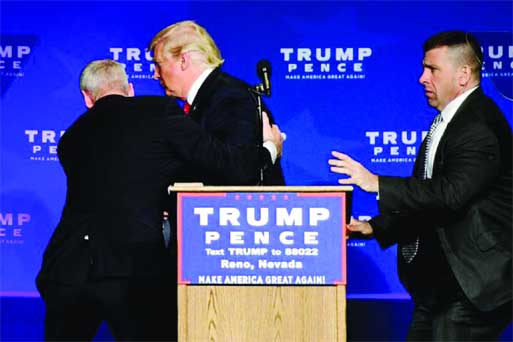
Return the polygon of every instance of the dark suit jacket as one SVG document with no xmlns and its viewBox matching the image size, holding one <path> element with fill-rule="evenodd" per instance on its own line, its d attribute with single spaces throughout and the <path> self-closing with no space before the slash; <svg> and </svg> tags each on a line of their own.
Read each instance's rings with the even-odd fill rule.
<svg viewBox="0 0 513 342">
<path fill-rule="evenodd" d="M 223 72 L 218 67 L 209 75 L 200 88 L 191 106 L 189 116 L 210 133 L 225 143 L 235 145 L 257 144 L 262 143 L 258 133 L 256 104 L 254 96 L 247 90 L 251 87 L 246 83 Z M 264 171 L 264 185 L 284 185 L 285 183 L 281 166 L 279 160 Z M 205 180 L 207 184 L 216 185 L 239 185 L 244 184 L 255 185 L 258 180 L 258 170 L 255 170 L 256 179 L 247 183 L 241 183 L 236 180 L 232 180 L 228 183 L 214 175 Z M 193 179 L 198 177 L 192 172 L 188 175 Z M 266 112 L 271 115 L 269 110 L 265 108 Z M 272 116 L 269 121 L 274 122 Z"/>
<path fill-rule="evenodd" d="M 98 100 L 94 107 L 78 118 L 60 139 L 58 147 L 58 155 L 67 177 L 67 195 L 62 217 L 45 251 L 41 270 L 37 280 L 39 289 L 47 281 L 71 284 L 78 283 L 90 278 L 158 276 L 175 273 L 173 265 L 177 262 L 171 259 L 170 252 L 165 249 L 162 232 L 162 211 L 167 203 L 167 188 L 175 179 L 187 162 L 187 168 L 199 168 L 221 178 L 234 179 L 241 183 L 250 181 L 251 170 L 270 161 L 270 155 L 265 149 L 253 147 L 230 147 L 209 136 L 193 121 L 183 116 L 183 112 L 172 99 L 164 97 L 127 97 L 111 95 Z"/>
<path fill-rule="evenodd" d="M 380 215 L 371 221 L 377 239 L 383 248 L 397 242 L 402 243 L 418 235 L 422 238 L 432 233 L 460 287 L 471 302 L 483 311 L 492 310 L 500 305 L 512 300 L 512 232 L 513 228 L 512 161 L 512 131 L 503 114 L 493 101 L 478 88 L 462 104 L 447 127 L 442 137 L 435 156 L 432 179 L 422 180 L 415 176 L 421 173 L 424 161 L 425 142 L 421 148 L 415 165 L 414 177 L 407 178 L 391 177 L 380 177 L 379 202 Z M 413 297 L 424 281 L 423 274 L 431 274 L 428 260 L 421 267 L 414 261 L 411 265 L 406 264 L 398 250 L 398 262 L 400 278 Z"/>
</svg>

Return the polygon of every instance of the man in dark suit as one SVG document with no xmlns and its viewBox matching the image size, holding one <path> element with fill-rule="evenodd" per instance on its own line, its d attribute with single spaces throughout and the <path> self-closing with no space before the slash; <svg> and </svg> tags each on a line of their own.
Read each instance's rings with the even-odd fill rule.
<svg viewBox="0 0 513 342">
<path fill-rule="evenodd" d="M 423 85 L 429 105 L 441 112 L 435 119 L 421 147 L 414 168 L 413 176 L 406 178 L 379 176 L 371 173 L 360 164 L 344 154 L 333 152 L 334 159 L 329 161 L 332 171 L 350 176 L 338 181 L 342 184 L 354 184 L 366 191 L 378 193 L 380 215 L 367 222 L 352 220 L 348 230 L 375 237 L 383 249 L 398 243 L 398 266 L 400 279 L 414 300 L 414 312 L 408 336 L 408 340 L 442 340 L 446 341 L 495 340 L 512 320 L 512 179 L 512 131 L 502 112 L 491 99 L 484 95 L 479 85 L 482 65 L 482 54 L 478 41 L 470 34 L 459 31 L 448 31 L 431 36 L 424 44 L 423 72 L 419 81 Z"/>
<path fill-rule="evenodd" d="M 220 70 L 220 66 L 224 61 L 214 41 L 205 29 L 192 21 L 182 21 L 167 27 L 158 33 L 151 41 L 150 48 L 154 53 L 154 59 L 156 68 L 154 77 L 160 81 L 165 90 L 167 95 L 182 99 L 186 103 L 184 108 L 190 117 L 197 122 L 206 130 L 225 143 L 233 145 L 254 144 L 261 144 L 262 140 L 259 131 L 258 119 L 254 95 L 249 90 L 250 86 L 246 83 L 227 74 Z M 284 185 L 284 178 L 279 161 L 264 171 L 262 185 Z M 209 185 L 227 184 L 225 180 L 213 175 L 204 180 Z M 244 184 L 253 185 L 256 182 L 241 183 L 234 179 L 229 182 L 234 185 Z M 193 170 L 189 170 L 188 175 L 195 179 L 197 173 Z"/>
<path fill-rule="evenodd" d="M 67 189 L 66 200 L 61 219 L 45 251 L 41 270 L 37 278 L 37 285 L 46 305 L 45 336 L 47 340 L 60 340 L 93 339 L 102 320 L 106 321 L 114 337 L 120 340 L 175 340 L 176 333 L 176 261 L 173 257 L 174 250 L 165 248 L 162 232 L 162 213 L 167 201 L 167 186 L 172 183 L 184 166 L 205 170 L 219 178 L 235 179 L 240 182 L 251 182 L 257 178 L 259 167 L 272 163 L 270 153 L 261 147 L 233 147 L 224 144 L 204 132 L 201 127 L 183 115 L 181 108 L 169 97 L 133 97 L 133 90 L 122 65 L 111 60 L 101 60 L 89 64 L 81 75 L 81 87 L 85 102 L 89 110 L 75 121 L 58 142 L 58 155 L 67 177 Z M 267 137 L 273 140 L 279 155 L 281 142 L 279 130 L 266 126 Z"/>
</svg>

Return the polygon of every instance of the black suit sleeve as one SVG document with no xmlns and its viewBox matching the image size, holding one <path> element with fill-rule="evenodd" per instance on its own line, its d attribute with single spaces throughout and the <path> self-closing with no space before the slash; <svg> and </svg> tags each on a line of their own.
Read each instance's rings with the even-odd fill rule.
<svg viewBox="0 0 513 342">
<path fill-rule="evenodd" d="M 495 135 L 486 125 L 476 122 L 458 128 L 451 133 L 446 131 L 446 141 L 438 147 L 442 151 L 437 151 L 437 155 L 440 153 L 444 154 L 438 164 L 435 163 L 436 170 L 432 179 L 424 180 L 413 177 L 406 178 L 394 177 L 379 177 L 379 209 L 381 214 L 390 215 L 434 215 L 446 212 L 457 212 L 464 208 L 477 199 L 489 188 L 500 173 L 501 167 L 499 144 Z"/>
<path fill-rule="evenodd" d="M 386 215 L 380 214 L 380 215 L 373 217 L 369 222 L 373 230 L 373 236 L 376 240 L 381 248 L 385 249 L 397 243 L 406 242 L 411 241 L 417 237 L 427 221 L 420 219 L 416 216 L 398 215 Z"/>
<path fill-rule="evenodd" d="M 249 145 L 235 146 L 223 143 L 212 135 L 206 132 L 196 123 L 192 119 L 181 116 L 167 117 L 161 126 L 168 129 L 165 142 L 178 156 L 182 160 L 191 166 L 198 169 L 202 173 L 212 174 L 225 179 L 230 179 L 232 183 L 247 184 L 255 183 L 258 176 L 258 171 L 260 167 L 267 167 L 272 164 L 270 153 L 265 148 Z"/>
</svg>

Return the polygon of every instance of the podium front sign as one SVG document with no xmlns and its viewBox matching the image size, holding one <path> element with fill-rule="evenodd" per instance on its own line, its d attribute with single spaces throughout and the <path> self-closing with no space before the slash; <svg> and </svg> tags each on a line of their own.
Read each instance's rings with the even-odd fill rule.
<svg viewBox="0 0 513 342">
<path fill-rule="evenodd" d="M 337 285 L 346 283 L 346 259 L 345 218 L 345 192 L 312 193 L 308 192 L 255 192 L 199 193 L 178 193 L 177 221 L 178 225 L 178 283 L 183 284 L 256 285 Z"/>
</svg>

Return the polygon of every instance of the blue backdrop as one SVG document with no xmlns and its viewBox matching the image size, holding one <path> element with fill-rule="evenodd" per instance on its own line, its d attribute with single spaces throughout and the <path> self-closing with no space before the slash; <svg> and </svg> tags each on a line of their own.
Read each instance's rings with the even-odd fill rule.
<svg viewBox="0 0 513 342">
<path fill-rule="evenodd" d="M 199 1 L 184 2 L 104 1 L 1 1 L 0 6 L 1 24 L 0 47 L 0 163 L 0 295 L 36 296 L 34 278 L 39 268 L 43 250 L 59 218 L 65 195 L 65 179 L 56 157 L 56 147 L 60 134 L 86 109 L 79 91 L 78 78 L 83 67 L 92 59 L 111 58 L 124 63 L 138 94 L 163 94 L 158 82 L 152 80 L 153 65 L 145 50 L 153 35 L 173 22 L 191 18 L 206 27 L 218 44 L 225 60 L 224 70 L 252 83 L 258 83 L 254 65 L 263 57 L 271 61 L 273 68 L 272 80 L 273 96 L 267 101 L 287 137 L 284 149 L 283 165 L 288 185 L 335 185 L 338 178 L 329 172 L 327 163 L 331 149 L 347 152 L 378 174 L 409 175 L 417 149 L 435 112 L 427 105 L 418 79 L 421 73 L 422 43 L 430 34 L 449 29 L 461 29 L 474 32 L 481 41 L 485 57 L 483 85 L 485 92 L 495 99 L 512 123 L 512 83 L 513 61 L 512 23 L 512 1 L 351 1 L 307 2 L 303 1 L 221 2 Z M 373 241 L 349 241 L 348 246 L 348 297 L 405 297 L 404 290 L 397 280 L 394 247 L 383 253 Z M 353 216 L 362 218 L 376 214 L 377 208 L 374 196 L 355 191 Z"/>
</svg>

